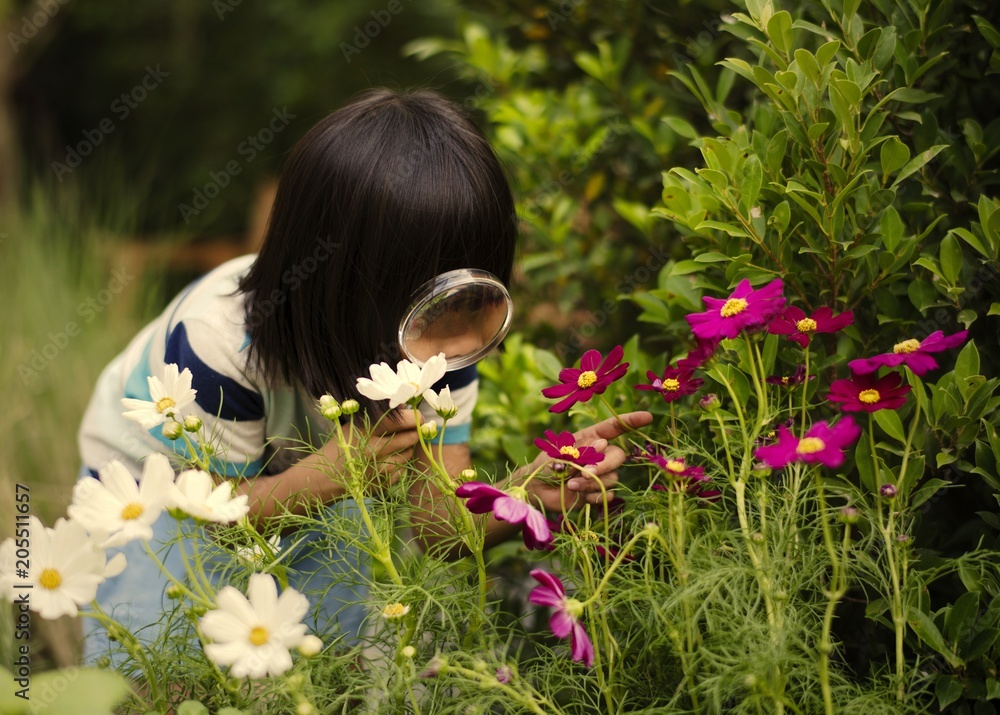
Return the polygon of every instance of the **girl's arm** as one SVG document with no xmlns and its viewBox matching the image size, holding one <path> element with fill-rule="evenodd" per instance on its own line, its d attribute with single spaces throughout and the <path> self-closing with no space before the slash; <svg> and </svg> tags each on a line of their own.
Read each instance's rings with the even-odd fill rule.
<svg viewBox="0 0 1000 715">
<path fill-rule="evenodd" d="M 300 460 L 283 472 L 274 475 L 237 480 L 235 493 L 248 495 L 249 517 L 258 527 L 273 517 L 288 513 L 305 514 L 319 505 L 326 505 L 346 495 L 346 489 L 340 477 L 344 469 L 336 440 L 330 438 L 319 451 Z M 412 420 L 399 425 L 389 424 L 382 436 L 374 438 L 371 445 L 381 472 L 391 474 L 397 466 L 405 462 L 418 438 Z"/>
</svg>

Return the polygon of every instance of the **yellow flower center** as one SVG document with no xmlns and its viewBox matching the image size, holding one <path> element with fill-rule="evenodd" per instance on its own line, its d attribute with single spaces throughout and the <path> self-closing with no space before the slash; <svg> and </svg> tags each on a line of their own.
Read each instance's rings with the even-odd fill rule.
<svg viewBox="0 0 1000 715">
<path fill-rule="evenodd" d="M 866 389 L 859 392 L 858 399 L 862 402 L 869 404 L 877 403 L 881 399 L 878 391 L 874 389 Z"/>
<path fill-rule="evenodd" d="M 679 390 L 680 386 L 680 383 L 677 379 L 669 378 L 664 380 L 662 384 L 664 389 L 671 392 Z"/>
<path fill-rule="evenodd" d="M 262 626 L 256 626 L 251 629 L 248 639 L 250 643 L 255 646 L 264 646 L 269 640 L 269 633 L 267 629 Z"/>
<path fill-rule="evenodd" d="M 781 384 L 787 386 L 789 383 L 790 378 L 788 376 L 784 376 L 782 377 L 781 378 Z"/>
<path fill-rule="evenodd" d="M 157 411 L 162 414 L 166 412 L 167 410 L 176 406 L 175 401 L 170 397 L 164 397 L 157 401 L 155 406 Z"/>
<path fill-rule="evenodd" d="M 731 298 L 724 304 L 720 311 L 720 315 L 723 317 L 732 317 L 741 313 L 748 307 L 748 303 L 745 299 L 739 298 Z"/>
<path fill-rule="evenodd" d="M 574 447 L 570 446 L 562 446 L 559 451 L 561 455 L 569 456 L 570 458 L 575 460 L 579 458 L 580 454 L 579 450 Z"/>
<path fill-rule="evenodd" d="M 123 508 L 121 514 L 121 518 L 127 521 L 136 519 L 144 513 L 144 507 L 138 503 L 130 503 Z"/>
<path fill-rule="evenodd" d="M 826 446 L 822 439 L 812 437 L 806 437 L 801 439 L 796 449 L 797 453 L 802 455 L 811 454 L 824 450 Z"/>
<path fill-rule="evenodd" d="M 584 389 L 588 388 L 595 384 L 597 380 L 596 372 L 588 370 L 581 373 L 577 381 L 578 388 Z"/>
<path fill-rule="evenodd" d="M 665 469 L 673 473 L 679 474 L 685 471 L 685 466 L 684 462 L 677 460 L 667 460 L 665 464 Z"/>
<path fill-rule="evenodd" d="M 815 331 L 818 327 L 816 321 L 810 318 L 805 318 L 800 320 L 796 324 L 796 328 L 798 332 L 807 333 Z"/>
<path fill-rule="evenodd" d="M 580 538 L 592 541 L 600 541 L 599 536 L 595 532 L 588 530 L 582 530 L 578 532 Z"/>
<path fill-rule="evenodd" d="M 54 590 L 60 587 L 62 580 L 61 574 L 56 569 L 47 568 L 42 571 L 39 580 L 39 585 L 48 590 Z"/>
<path fill-rule="evenodd" d="M 408 607 L 399 602 L 395 602 L 387 605 L 383 610 L 382 615 L 388 619 L 393 619 L 400 618 L 408 612 Z"/>
<path fill-rule="evenodd" d="M 894 346 L 893 351 L 896 354 L 905 354 L 912 353 L 920 349 L 921 345 L 920 341 L 913 339 L 909 339 L 898 343 Z"/>
<path fill-rule="evenodd" d="M 527 502 L 527 490 L 520 486 L 515 486 L 507 488 L 505 491 L 508 495 L 519 500 L 523 502 Z"/>
</svg>

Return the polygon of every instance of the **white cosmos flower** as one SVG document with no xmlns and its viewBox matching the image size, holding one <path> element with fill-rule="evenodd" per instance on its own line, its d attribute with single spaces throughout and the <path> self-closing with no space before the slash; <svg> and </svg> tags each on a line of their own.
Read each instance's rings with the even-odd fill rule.
<svg viewBox="0 0 1000 715">
<path fill-rule="evenodd" d="M 422 368 L 405 359 L 400 361 L 395 372 L 386 362 L 370 366 L 371 378 L 357 378 L 357 389 L 363 395 L 373 400 L 389 399 L 389 408 L 393 409 L 402 404 L 417 404 L 422 396 L 439 380 L 443 377 L 448 368 L 443 352 L 427 360 Z"/>
<path fill-rule="evenodd" d="M 46 619 L 54 619 L 65 615 L 74 616 L 78 615 L 78 607 L 90 603 L 96 595 L 98 585 L 107 577 L 119 573 L 124 566 L 124 556 L 107 561 L 105 552 L 88 535 L 83 525 L 71 520 L 59 519 L 53 528 L 47 528 L 33 515 L 29 520 L 31 552 L 25 574 L 17 569 L 15 541 L 7 538 L 0 547 L 0 594 L 12 601 L 22 594 L 30 592 L 30 608 Z M 19 589 L 16 585 L 22 585 L 29 588 Z"/>
<path fill-rule="evenodd" d="M 210 474 L 201 470 L 185 470 L 178 475 L 168 508 L 177 508 L 196 519 L 209 522 L 224 523 L 235 522 L 247 514 L 249 510 L 247 495 L 234 495 L 234 484 L 228 480 L 216 486 Z"/>
<path fill-rule="evenodd" d="M 231 666 L 230 674 L 237 678 L 248 677 L 256 678 L 282 674 L 293 666 L 289 650 L 299 646 L 305 638 L 307 627 L 301 622 L 309 607 L 308 599 L 296 590 L 288 588 L 278 597 L 275 580 L 267 574 L 255 574 L 250 577 L 247 597 L 231 586 L 224 587 L 217 596 L 218 608 L 205 614 L 201 621 L 201 629 L 205 636 L 215 642 L 204 645 L 206 656 L 218 665 Z"/>
<path fill-rule="evenodd" d="M 100 471 L 100 480 L 89 477 L 81 478 L 74 486 L 72 502 L 67 511 L 70 517 L 83 525 L 93 535 L 103 531 L 109 537 L 101 544 L 106 547 L 120 546 L 135 539 L 149 540 L 153 535 L 152 526 L 170 502 L 174 486 L 174 473 L 166 456 L 155 452 L 146 459 L 138 484 L 129 471 L 117 459 Z"/>
<path fill-rule="evenodd" d="M 196 390 L 191 389 L 192 375 L 188 367 L 179 373 L 177 364 L 166 364 L 163 381 L 154 376 L 147 377 L 151 401 L 140 400 L 132 398 L 121 398 L 122 405 L 129 410 L 123 413 L 126 418 L 136 421 L 145 429 L 151 429 L 163 423 L 169 417 L 181 422 L 180 412 L 195 400 Z"/>
<path fill-rule="evenodd" d="M 439 393 L 435 393 L 434 390 L 427 390 L 424 394 L 424 398 L 428 403 L 437 413 L 441 417 L 446 420 L 454 418 L 457 414 L 458 408 L 451 396 L 450 390 L 450 386 L 445 386 Z"/>
<path fill-rule="evenodd" d="M 235 551 L 236 557 L 248 565 L 254 567 L 259 567 L 265 565 L 268 560 L 275 556 L 281 551 L 281 547 L 280 543 L 281 539 L 279 534 L 275 534 L 269 537 L 266 542 L 269 548 L 266 549 L 256 542 L 249 546 L 238 546 Z"/>
</svg>

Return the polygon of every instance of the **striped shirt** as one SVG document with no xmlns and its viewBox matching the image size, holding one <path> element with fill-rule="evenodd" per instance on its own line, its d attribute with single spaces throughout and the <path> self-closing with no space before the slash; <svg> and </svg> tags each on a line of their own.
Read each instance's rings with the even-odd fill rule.
<svg viewBox="0 0 1000 715">
<path fill-rule="evenodd" d="M 268 476 L 283 472 L 313 449 L 320 448 L 330 425 L 319 413 L 314 398 L 297 386 L 268 384 L 246 360 L 249 343 L 244 310 L 244 296 L 238 292 L 238 283 L 256 258 L 253 254 L 228 261 L 186 288 L 102 371 L 78 435 L 83 464 L 92 474 L 116 458 L 138 476 L 142 459 L 152 451 L 185 454 L 184 440 L 172 441 L 163 435 L 161 426 L 148 430 L 122 416 L 121 398 L 151 399 L 147 376 L 162 376 L 165 365 L 173 363 L 192 372 L 192 386 L 197 392 L 195 403 L 184 410 L 184 416 L 195 415 L 203 421 L 217 453 L 212 460 L 212 471 L 230 477 Z M 449 421 L 442 440 L 447 444 L 467 443 L 478 390 L 477 370 L 474 365 L 447 373 L 433 388 L 438 391 L 448 384 L 459 411 L 456 417 Z M 441 422 L 425 403 L 420 406 L 424 419 Z"/>
</svg>

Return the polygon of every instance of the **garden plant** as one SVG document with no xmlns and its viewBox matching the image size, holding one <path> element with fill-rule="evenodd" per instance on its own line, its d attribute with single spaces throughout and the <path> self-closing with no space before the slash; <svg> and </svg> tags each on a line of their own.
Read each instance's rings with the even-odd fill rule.
<svg viewBox="0 0 1000 715">
<path fill-rule="evenodd" d="M 1000 691 L 998 362 L 1000 203 L 993 197 L 1000 126 L 979 100 L 996 94 L 982 75 L 999 67 L 1000 37 L 985 2 L 920 0 L 825 0 L 793 8 L 771 0 L 751 0 L 725 9 L 697 56 L 630 45 L 628 36 L 599 35 L 567 63 L 550 54 L 549 37 L 581 27 L 641 22 L 646 7 L 625 2 L 626 19 L 596 4 L 566 2 L 525 16 L 518 41 L 470 21 L 460 42 L 424 41 L 412 52 L 456 54 L 490 88 L 476 103 L 492 121 L 501 151 L 521 152 L 528 241 L 551 244 L 524 267 L 525 281 L 578 280 L 606 300 L 585 342 L 558 337 L 552 352 L 509 337 L 506 351 L 481 363 L 480 447 L 498 461 L 524 461 L 532 442 L 549 457 L 518 484 L 495 487 L 514 465 L 448 474 L 434 452 L 453 410 L 448 393 L 430 390 L 444 363 L 376 365 L 357 382 L 362 394 L 406 410 L 428 401 L 440 418 L 422 425 L 420 446 L 432 467 L 426 474 L 406 470 L 394 484 L 376 478 L 365 443 L 374 426 L 352 401 L 325 395 L 318 403 L 345 458 L 328 473 L 344 482 L 359 506 L 357 522 L 287 514 L 260 532 L 245 520 L 246 500 L 207 474 L 220 446 L 200 420 L 185 420 L 191 375 L 174 369 L 149 378 L 155 403 L 127 405 L 131 417 L 175 439 L 177 459 L 150 457 L 139 485 L 108 471 L 77 486 L 67 522 L 29 524 L 35 550 L 28 577 L 16 575 L 16 543 L 3 542 L 0 587 L 9 598 L 27 581 L 40 618 L 82 611 L 105 624 L 118 644 L 110 662 L 135 685 L 121 706 L 126 713 L 469 713 L 992 713 Z M 340 541 L 358 545 L 371 561 L 368 630 L 357 645 L 332 632 L 309 634 L 302 622 L 317 595 L 288 588 L 282 554 L 304 530 L 319 532 L 332 564 Z M 187 563 L 168 589 L 164 616 L 153 632 L 131 633 L 89 605 L 98 583 L 126 567 L 103 548 L 147 536 L 156 517 L 176 521 Z M 583 478 L 601 456 L 566 429 L 637 410 L 651 410 L 655 423 L 618 438 L 631 457 L 605 505 L 545 514 L 529 499 L 525 481 Z M 447 499 L 456 537 L 427 553 L 414 548 L 407 494 L 414 480 L 430 480 Z M 532 176 L 533 145 L 554 119 L 571 138 L 549 165 L 569 173 L 554 190 Z M 484 550 L 483 514 L 521 525 L 523 543 Z M 587 271 L 588 243 L 603 233 L 620 251 L 597 278 Z M 547 68 L 566 79 L 560 90 L 531 87 L 533 72 Z M 643 330 L 630 336 L 618 299 L 639 306 Z M 640 288 L 639 267 L 655 278 L 655 289 Z M 655 175 L 628 179 L 658 163 Z"/>
</svg>

